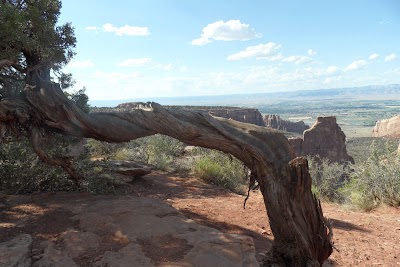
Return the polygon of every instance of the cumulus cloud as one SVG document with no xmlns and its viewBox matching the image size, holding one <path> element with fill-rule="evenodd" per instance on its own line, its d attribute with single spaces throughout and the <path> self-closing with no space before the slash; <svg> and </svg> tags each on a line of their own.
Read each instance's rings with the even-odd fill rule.
<svg viewBox="0 0 400 267">
<path fill-rule="evenodd" d="M 80 61 L 76 60 L 71 60 L 71 61 L 68 65 L 68 67 L 73 68 L 77 68 L 81 69 L 94 67 L 95 64 L 90 60 L 84 60 Z"/>
<path fill-rule="evenodd" d="M 330 66 L 326 68 L 326 72 L 329 74 L 333 74 L 339 71 L 339 68 L 336 66 Z"/>
<path fill-rule="evenodd" d="M 247 47 L 246 49 L 242 51 L 227 57 L 228 60 L 239 60 L 249 58 L 266 59 L 273 60 L 277 60 L 281 58 L 281 57 L 278 53 L 282 45 L 271 42 L 270 42 L 266 44 L 261 44 L 254 46 Z"/>
<path fill-rule="evenodd" d="M 230 20 L 226 22 L 221 20 L 207 25 L 207 26 L 202 29 L 202 33 L 200 38 L 195 39 L 192 41 L 192 45 L 202 46 L 211 42 L 214 40 L 221 41 L 228 41 L 239 40 L 243 41 L 261 37 L 262 35 L 258 33 L 247 24 L 241 23 L 240 20 Z"/>
<path fill-rule="evenodd" d="M 379 54 L 375 53 L 371 54 L 368 58 L 370 60 L 374 60 L 378 58 L 379 56 Z"/>
<path fill-rule="evenodd" d="M 149 63 L 153 60 L 150 58 L 135 58 L 133 59 L 127 59 L 122 61 L 118 63 L 118 66 L 123 67 L 130 67 L 141 66 Z"/>
<path fill-rule="evenodd" d="M 108 23 L 106 24 L 104 24 L 102 28 L 104 32 L 110 32 L 114 33 L 118 36 L 128 35 L 129 36 L 145 36 L 150 34 L 148 27 L 142 27 L 125 25 L 121 27 L 117 27 L 112 24 Z"/>
<path fill-rule="evenodd" d="M 283 60 L 281 61 L 286 62 L 295 63 L 297 65 L 303 64 L 304 63 L 309 62 L 313 59 L 312 58 L 305 56 L 288 56 L 290 57 L 283 58 Z"/>
<path fill-rule="evenodd" d="M 350 64 L 343 70 L 347 71 L 351 71 L 360 69 L 366 66 L 367 64 L 368 63 L 364 60 L 356 60 L 358 61 L 354 61 Z"/>
<path fill-rule="evenodd" d="M 314 56 L 318 53 L 312 49 L 308 49 L 308 51 L 307 51 L 309 56 Z"/>
<path fill-rule="evenodd" d="M 385 57 L 385 61 L 388 62 L 395 60 L 397 58 L 396 54 L 393 53 Z"/>
</svg>

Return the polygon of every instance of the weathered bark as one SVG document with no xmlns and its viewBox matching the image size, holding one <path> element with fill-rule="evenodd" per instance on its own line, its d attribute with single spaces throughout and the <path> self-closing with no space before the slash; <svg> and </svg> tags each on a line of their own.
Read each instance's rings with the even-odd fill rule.
<svg viewBox="0 0 400 267">
<path fill-rule="evenodd" d="M 170 136 L 188 144 L 219 150 L 233 155 L 249 167 L 260 186 L 275 239 L 272 250 L 268 254 L 264 263 L 265 266 L 320 266 L 332 253 L 331 232 L 323 216 L 319 201 L 311 194 L 311 179 L 308 173 L 307 161 L 302 158 L 293 159 L 294 155 L 287 139 L 281 134 L 271 129 L 210 116 L 202 113 L 190 111 L 167 109 L 155 103 L 144 103 L 139 107 L 128 112 L 104 113 L 84 113 L 66 98 L 58 85 L 42 81 L 34 86 L 26 86 L 24 100 L 3 99 L 0 103 L 0 126 L 8 127 L 14 123 L 21 125 L 30 133 L 32 142 L 42 159 L 50 163 L 60 163 L 67 170 L 71 167 L 66 163 L 52 161 L 41 149 L 37 129 L 44 128 L 70 135 L 95 139 L 110 142 L 123 142 L 158 133 Z"/>
</svg>

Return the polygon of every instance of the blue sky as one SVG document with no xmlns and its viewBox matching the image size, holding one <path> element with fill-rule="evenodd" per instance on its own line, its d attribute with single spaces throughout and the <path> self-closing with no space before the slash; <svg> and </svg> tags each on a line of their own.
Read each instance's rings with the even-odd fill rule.
<svg viewBox="0 0 400 267">
<path fill-rule="evenodd" d="M 69 0 L 63 1 L 60 22 L 71 22 L 75 29 L 77 39 L 76 56 L 65 69 L 73 74 L 76 83 L 74 89 L 86 87 L 90 100 L 118 99 L 173 96 L 218 95 L 242 93 L 261 93 L 299 90 L 364 86 L 400 83 L 400 1 L 394 0 L 337 0 L 333 1 L 323 0 L 279 0 L 272 1 L 264 0 L 190 0 L 123 0 L 117 1 Z"/>
</svg>

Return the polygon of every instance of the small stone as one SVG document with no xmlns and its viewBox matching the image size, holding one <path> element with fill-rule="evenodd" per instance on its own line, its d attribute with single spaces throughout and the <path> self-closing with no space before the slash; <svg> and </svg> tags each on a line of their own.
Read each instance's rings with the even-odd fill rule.
<svg viewBox="0 0 400 267">
<path fill-rule="evenodd" d="M 32 260 L 35 261 L 37 261 L 41 259 L 42 257 L 42 255 L 34 255 L 33 257 L 32 255 Z"/>
</svg>

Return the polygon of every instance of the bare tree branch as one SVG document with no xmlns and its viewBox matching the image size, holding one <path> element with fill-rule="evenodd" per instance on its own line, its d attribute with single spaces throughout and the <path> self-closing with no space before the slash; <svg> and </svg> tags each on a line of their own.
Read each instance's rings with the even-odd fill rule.
<svg viewBox="0 0 400 267">
<path fill-rule="evenodd" d="M 49 157 L 44 148 L 43 143 L 43 139 L 42 141 L 40 130 L 36 127 L 31 127 L 30 132 L 29 139 L 33 149 L 40 159 L 47 164 L 54 166 L 59 166 L 63 168 L 70 176 L 77 185 L 79 181 L 79 177 L 75 170 L 73 166 L 70 158 L 58 158 L 54 159 L 50 157 Z"/>
<path fill-rule="evenodd" d="M 26 69 L 25 69 L 19 65 L 18 65 L 16 61 L 7 59 L 0 59 L 0 70 L 7 67 L 12 67 L 21 72 L 21 73 L 25 73 L 26 71 Z"/>
</svg>

